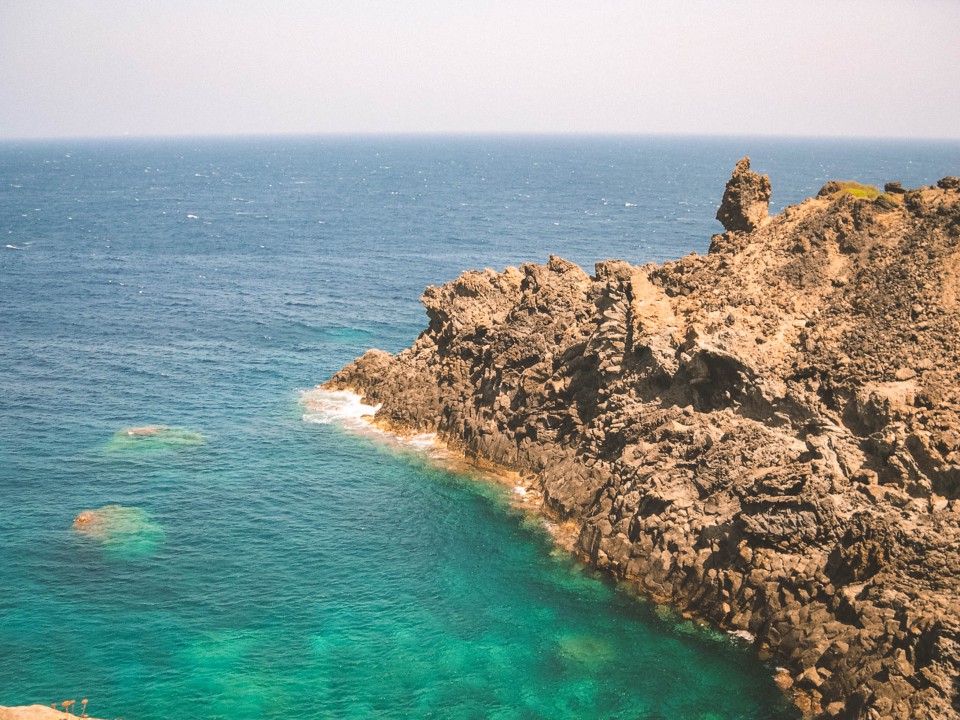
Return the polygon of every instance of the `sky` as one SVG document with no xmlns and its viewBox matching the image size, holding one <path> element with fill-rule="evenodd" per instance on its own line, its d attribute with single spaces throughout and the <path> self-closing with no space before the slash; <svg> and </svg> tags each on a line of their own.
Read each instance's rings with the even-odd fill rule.
<svg viewBox="0 0 960 720">
<path fill-rule="evenodd" d="M 0 0 L 0 139 L 65 137 L 381 133 L 581 133 L 960 138 L 960 0 L 679 0 L 336 0 L 284 0 L 252 2 L 241 0 Z"/>
</svg>

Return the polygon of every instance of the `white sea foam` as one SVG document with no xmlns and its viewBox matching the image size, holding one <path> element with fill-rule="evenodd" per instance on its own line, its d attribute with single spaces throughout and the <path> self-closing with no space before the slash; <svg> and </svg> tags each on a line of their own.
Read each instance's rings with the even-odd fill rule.
<svg viewBox="0 0 960 720">
<path fill-rule="evenodd" d="M 437 444 L 437 437 L 435 433 L 421 433 L 404 439 L 401 441 L 405 444 L 418 449 L 429 449 L 434 448 Z"/>
<path fill-rule="evenodd" d="M 305 421 L 321 424 L 327 424 L 336 423 L 349 428 L 356 428 L 367 426 L 375 413 L 380 409 L 381 405 L 374 406 L 363 403 L 360 395 L 347 391 L 331 391 L 315 388 L 305 393 L 302 398 L 303 405 L 310 411 L 302 416 Z"/>
<path fill-rule="evenodd" d="M 449 461 L 456 457 L 439 442 L 436 433 L 421 433 L 410 436 L 396 433 L 379 428 L 371 422 L 382 404 L 372 405 L 363 403 L 361 396 L 349 391 L 328 391 L 317 387 L 304 393 L 300 401 L 309 411 L 302 416 L 304 421 L 320 424 L 335 424 L 347 429 L 378 437 L 395 447 L 409 450 L 437 461 Z"/>
</svg>

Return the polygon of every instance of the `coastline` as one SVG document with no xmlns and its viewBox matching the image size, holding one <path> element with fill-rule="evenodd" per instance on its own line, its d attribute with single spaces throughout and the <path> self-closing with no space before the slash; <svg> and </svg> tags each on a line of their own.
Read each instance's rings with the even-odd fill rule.
<svg viewBox="0 0 960 720">
<path fill-rule="evenodd" d="M 81 717 L 72 713 L 62 712 L 50 706 L 36 704 L 28 706 L 0 706 L 0 720 L 62 720 L 75 719 Z M 89 718 L 89 720 L 97 720 L 94 718 Z M 84 713 L 83 717 L 87 717 Z"/>
<path fill-rule="evenodd" d="M 305 421 L 323 424 L 336 424 L 347 430 L 375 438 L 396 449 L 415 452 L 432 466 L 466 477 L 510 489 L 508 495 L 511 507 L 523 511 L 540 522 L 557 547 L 573 554 L 587 565 L 589 560 L 577 552 L 576 545 L 579 534 L 576 524 L 559 518 L 551 512 L 537 483 L 535 476 L 514 471 L 478 456 L 470 456 L 458 450 L 437 433 L 419 433 L 375 417 L 376 406 L 365 405 L 361 394 L 354 389 L 347 388 L 331 391 L 318 386 L 302 394 L 299 402 L 314 414 L 304 416 Z M 351 408 L 364 408 L 358 412 L 345 415 L 335 413 L 317 421 L 316 413 L 325 414 L 324 396 L 341 394 Z"/>
<path fill-rule="evenodd" d="M 598 263 L 593 275 L 556 256 L 545 265 L 467 272 L 443 287 L 427 287 L 421 298 L 431 322 L 412 346 L 396 355 L 372 349 L 323 383 L 326 390 L 350 390 L 378 407 L 376 423 L 395 432 L 435 434 L 460 456 L 534 480 L 551 515 L 580 527 L 572 548 L 594 568 L 639 585 L 647 596 L 721 627 L 754 635 L 761 654 L 787 670 L 778 682 L 808 718 L 960 718 L 960 377 L 956 338 L 960 333 L 960 179 L 950 177 L 914 191 L 890 182 L 885 192 L 850 182 L 828 182 L 816 196 L 769 217 L 770 179 L 751 172 L 745 157 L 730 178 L 718 216 L 727 232 L 713 237 L 708 255 L 637 268 L 619 260 Z"/>
<path fill-rule="evenodd" d="M 580 527 L 573 520 L 560 518 L 546 502 L 536 475 L 526 474 L 510 469 L 479 456 L 467 454 L 436 434 L 418 433 L 378 418 L 372 413 L 353 418 L 353 422 L 340 426 L 346 429 L 377 440 L 396 450 L 416 453 L 433 467 L 476 481 L 507 488 L 510 507 L 522 512 L 539 523 L 552 540 L 554 547 L 568 553 L 585 567 L 591 567 L 590 558 L 578 545 Z M 626 587 L 639 599 L 650 602 L 672 614 L 674 610 L 669 598 L 652 594 L 636 579 L 618 577 L 600 569 L 602 573 L 618 584 Z M 734 627 L 724 627 L 690 609 L 677 612 L 677 617 L 723 632 L 728 636 L 750 644 L 754 643 L 756 638 L 750 633 Z M 318 386 L 304 393 L 300 402 L 310 409 L 313 394 L 350 393 L 353 404 L 375 409 L 363 403 L 363 396 L 354 389 L 344 388 L 333 392 Z M 784 672 L 782 668 L 777 668 L 774 678 Z M 329 424 L 338 424 L 338 419 L 332 419 Z"/>
</svg>

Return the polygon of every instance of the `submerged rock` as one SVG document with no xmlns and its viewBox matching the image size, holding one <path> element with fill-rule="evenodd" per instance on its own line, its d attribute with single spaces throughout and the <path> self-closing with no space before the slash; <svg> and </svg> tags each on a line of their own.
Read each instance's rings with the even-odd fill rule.
<svg viewBox="0 0 960 720">
<path fill-rule="evenodd" d="M 76 516 L 73 522 L 74 530 L 84 536 L 97 540 L 107 549 L 125 557 L 136 557 L 152 554 L 164 539 L 164 532 L 161 526 L 151 519 L 148 513 L 141 508 L 116 505 L 109 505 L 93 510 L 84 510 Z"/>
<path fill-rule="evenodd" d="M 396 355 L 373 350 L 338 372 L 324 387 L 357 392 L 378 409 L 377 422 L 412 433 L 432 433 L 465 455 L 530 477 L 549 514 L 580 528 L 576 546 L 585 560 L 680 610 L 696 612 L 724 629 L 752 634 L 760 651 L 785 669 L 782 679 L 809 716 L 853 718 L 957 718 L 960 649 L 960 181 L 885 196 L 864 186 L 838 182 L 818 196 L 766 219 L 769 181 L 752 173 L 746 160 L 739 162 L 718 214 L 729 232 L 714 237 L 709 255 L 635 268 L 621 261 L 598 262 L 593 277 L 560 258 L 502 272 L 471 272 L 422 296 L 431 323 L 411 347 Z"/>
<path fill-rule="evenodd" d="M 192 447 L 204 444 L 207 440 L 203 435 L 182 428 L 159 425 L 148 425 L 128 428 L 114 434 L 108 446 L 108 450 L 115 451 L 136 450 L 153 451 L 157 450 Z"/>
<path fill-rule="evenodd" d="M 590 666 L 599 666 L 607 662 L 613 662 L 616 658 L 616 654 L 612 645 L 601 638 L 589 635 L 563 635 L 557 639 L 557 648 L 559 656 L 566 660 Z"/>
</svg>

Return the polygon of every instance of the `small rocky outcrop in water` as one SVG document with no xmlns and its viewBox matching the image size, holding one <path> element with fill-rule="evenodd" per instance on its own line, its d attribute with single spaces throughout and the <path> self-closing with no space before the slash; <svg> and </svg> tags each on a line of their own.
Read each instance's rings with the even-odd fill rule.
<svg viewBox="0 0 960 720">
<path fill-rule="evenodd" d="M 183 428 L 160 425 L 144 425 L 146 426 L 131 427 L 114 433 L 107 447 L 108 451 L 120 451 L 124 452 L 135 451 L 153 452 L 166 450 L 185 449 L 203 445 L 206 441 L 203 435 Z"/>
<path fill-rule="evenodd" d="M 770 186 L 741 160 L 727 189 L 721 214 L 728 232 L 714 237 L 709 254 L 639 268 L 617 260 L 599 263 L 592 276 L 562 258 L 505 270 L 472 272 L 422 295 L 430 323 L 411 348 L 395 355 L 372 350 L 335 375 L 326 388 L 352 390 L 381 405 L 377 419 L 402 432 L 434 432 L 465 455 L 525 474 L 544 496 L 544 510 L 580 527 L 577 548 L 590 563 L 681 609 L 693 611 L 727 629 L 752 633 L 762 654 L 788 670 L 782 680 L 808 716 L 846 718 L 959 718 L 960 657 L 960 181 L 947 177 L 936 186 L 885 194 L 847 182 L 826 186 L 821 194 L 764 221 Z"/>
<path fill-rule="evenodd" d="M 768 208 L 771 195 L 771 184 L 768 176 L 755 173 L 750 170 L 750 159 L 746 157 L 738 162 L 732 176 L 726 185 L 721 205 L 717 212 L 716 217 L 727 231 L 751 232 L 759 228 L 768 217 Z"/>
<path fill-rule="evenodd" d="M 116 505 L 108 505 L 98 509 L 84 510 L 77 515 L 73 522 L 73 529 L 82 536 L 99 541 L 105 549 L 116 555 L 131 558 L 152 554 L 163 541 L 165 534 L 162 527 L 152 519 L 148 513 L 141 508 Z"/>
</svg>

